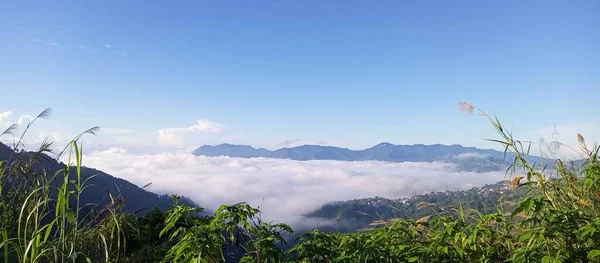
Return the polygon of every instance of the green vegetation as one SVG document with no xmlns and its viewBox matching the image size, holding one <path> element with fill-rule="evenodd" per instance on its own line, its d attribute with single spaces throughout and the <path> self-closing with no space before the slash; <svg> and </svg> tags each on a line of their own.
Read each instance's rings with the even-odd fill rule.
<svg viewBox="0 0 600 263">
<path fill-rule="evenodd" d="M 511 188 L 521 191 L 517 198 L 506 200 L 502 195 L 482 209 L 460 202 L 454 206 L 436 210 L 418 219 L 403 218 L 379 219 L 372 222 L 369 228 L 356 233 L 326 233 L 316 230 L 303 234 L 292 244 L 286 243 L 294 232 L 288 225 L 262 221 L 259 210 L 246 204 L 223 205 L 212 215 L 202 215 L 202 208 L 181 204 L 179 196 L 173 196 L 174 205 L 167 211 L 154 209 L 141 218 L 122 211 L 122 201 L 113 198 L 110 204 L 88 213 L 82 213 L 87 205 L 80 202 L 81 194 L 89 187 L 88 180 L 81 177 L 82 157 L 79 136 L 68 145 L 69 160 L 75 165 L 54 171 L 39 166 L 39 161 L 49 149 L 51 143 L 43 143 L 37 152 L 29 154 L 17 154 L 0 163 L 0 262 L 6 262 L 287 262 L 581 262 L 600 262 L 600 165 L 597 146 L 587 147 L 583 136 L 578 137 L 582 152 L 587 156 L 582 165 L 557 160 L 551 164 L 529 164 L 526 158 L 530 146 L 515 139 L 497 119 L 484 114 L 501 137 L 497 141 L 516 156 L 509 170 L 524 175 L 511 178 Z M 421 203 L 419 207 L 433 207 L 431 203 Z M 545 165 L 555 166 L 551 172 Z M 95 133 L 93 128 L 86 133 Z"/>
<path fill-rule="evenodd" d="M 518 201 L 526 192 L 524 188 L 518 189 L 511 189 L 509 180 L 461 191 L 433 192 L 400 199 L 389 199 L 381 197 L 358 199 L 340 202 L 335 202 L 324 205 L 319 209 L 308 214 L 309 217 L 334 221 L 333 225 L 326 228 L 339 232 L 352 232 L 369 226 L 374 220 L 390 220 L 396 218 L 417 219 L 425 216 L 443 214 L 449 211 L 455 211 L 461 206 L 465 209 L 478 211 L 482 213 L 496 212 L 496 207 L 504 203 Z"/>
</svg>

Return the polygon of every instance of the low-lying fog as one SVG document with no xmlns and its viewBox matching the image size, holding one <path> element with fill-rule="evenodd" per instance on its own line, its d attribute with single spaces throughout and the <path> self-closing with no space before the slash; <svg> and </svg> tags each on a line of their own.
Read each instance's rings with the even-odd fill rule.
<svg viewBox="0 0 600 263">
<path fill-rule="evenodd" d="M 453 164 L 435 162 L 431 163 L 393 163 L 373 161 L 357 162 L 327 161 L 301 161 L 261 158 L 198 157 L 191 154 L 173 153 L 149 154 L 132 154 L 122 149 L 113 148 L 105 151 L 98 151 L 85 155 L 83 161 L 86 166 L 98 169 L 117 177 L 123 178 L 139 186 L 152 183 L 147 189 L 156 193 L 175 193 L 189 197 L 203 207 L 212 210 L 225 203 L 230 204 L 244 201 L 256 207 L 260 205 L 263 213 L 263 219 L 281 221 L 294 225 L 311 224 L 301 216 L 319 208 L 327 202 L 379 196 L 390 198 L 408 197 L 426 192 L 462 189 L 497 182 L 505 178 L 504 171 L 480 173 L 457 171 Z"/>
</svg>

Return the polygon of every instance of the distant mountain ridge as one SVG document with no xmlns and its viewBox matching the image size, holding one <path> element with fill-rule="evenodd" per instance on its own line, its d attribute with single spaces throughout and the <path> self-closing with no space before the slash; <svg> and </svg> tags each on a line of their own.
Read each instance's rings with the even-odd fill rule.
<svg viewBox="0 0 600 263">
<path fill-rule="evenodd" d="M 303 161 L 314 160 L 359 161 L 411 162 L 426 162 L 443 161 L 457 164 L 458 170 L 481 172 L 499 170 L 503 169 L 514 158 L 514 154 L 507 152 L 505 160 L 504 152 L 488 149 L 480 149 L 473 147 L 466 147 L 459 145 L 443 145 L 439 144 L 427 145 L 420 144 L 410 145 L 398 145 L 384 142 L 363 150 L 352 150 L 345 148 L 331 146 L 311 145 L 305 145 L 288 148 L 281 148 L 273 151 L 262 148 L 256 148 L 246 145 L 221 144 L 213 146 L 205 145 L 198 148 L 193 152 L 194 155 L 214 157 L 223 156 L 243 158 L 268 158 L 287 159 Z M 530 160 L 534 162 L 546 161 L 550 160 L 532 156 Z"/>
</svg>

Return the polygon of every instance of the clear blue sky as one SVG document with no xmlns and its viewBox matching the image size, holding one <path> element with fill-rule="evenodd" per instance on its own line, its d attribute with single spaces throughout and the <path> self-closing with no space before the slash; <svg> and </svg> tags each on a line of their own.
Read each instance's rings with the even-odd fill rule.
<svg viewBox="0 0 600 263">
<path fill-rule="evenodd" d="M 14 116 L 33 114 L 46 107 L 54 108 L 53 120 L 61 124 L 61 132 L 72 134 L 92 125 L 139 131 L 140 136 L 155 137 L 159 129 L 182 128 L 187 137 L 185 144 L 216 143 L 236 138 L 235 142 L 269 146 L 285 140 L 299 139 L 306 143 L 324 141 L 332 145 L 361 148 L 383 141 L 395 143 L 458 143 L 483 147 L 490 146 L 480 140 L 494 134 L 482 118 L 465 118 L 457 109 L 457 101 L 466 100 L 498 115 L 522 135 L 532 137 L 554 125 L 569 127 L 580 125 L 593 132 L 598 131 L 600 88 L 600 1 L 305 1 L 60 1 L 5 1 L 0 9 L 0 88 L 2 95 L 0 112 L 11 111 Z M 203 119 L 226 125 L 220 132 L 195 132 L 184 129 Z M 111 141 L 110 134 L 103 134 L 98 140 Z"/>
</svg>

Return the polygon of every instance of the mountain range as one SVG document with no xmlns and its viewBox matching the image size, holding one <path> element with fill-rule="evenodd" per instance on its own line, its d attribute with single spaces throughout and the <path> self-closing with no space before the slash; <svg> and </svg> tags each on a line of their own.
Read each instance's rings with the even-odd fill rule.
<svg viewBox="0 0 600 263">
<path fill-rule="evenodd" d="M 504 169 L 514 158 L 514 154 L 499 151 L 490 149 L 480 149 L 472 147 L 466 147 L 459 145 L 443 145 L 439 144 L 427 145 L 420 144 L 410 145 L 396 145 L 385 142 L 363 150 L 353 150 L 339 147 L 315 145 L 305 145 L 288 148 L 281 148 L 273 151 L 262 148 L 256 148 L 246 145 L 220 144 L 215 146 L 205 145 L 198 148 L 193 152 L 194 155 L 214 157 L 223 156 L 243 158 L 268 158 L 287 159 L 303 161 L 314 160 L 359 161 L 409 162 L 447 162 L 456 164 L 458 170 L 480 172 L 492 171 Z M 530 156 L 530 161 L 538 163 L 542 161 L 551 163 L 551 160 Z"/>
</svg>

